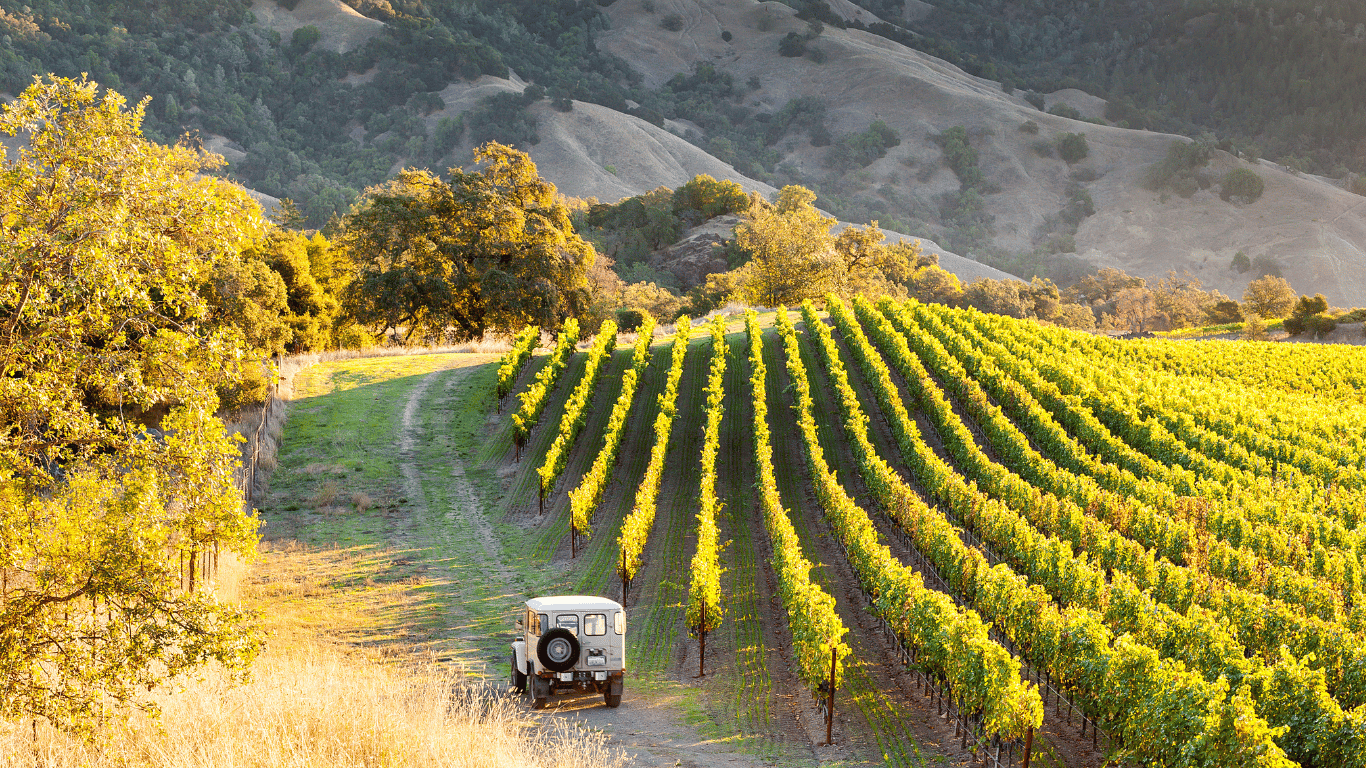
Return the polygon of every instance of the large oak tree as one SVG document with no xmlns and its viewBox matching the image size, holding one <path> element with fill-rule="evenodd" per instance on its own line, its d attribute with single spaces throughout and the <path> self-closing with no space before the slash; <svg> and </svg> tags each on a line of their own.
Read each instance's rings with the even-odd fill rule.
<svg viewBox="0 0 1366 768">
<path fill-rule="evenodd" d="M 403 334 L 404 341 L 459 341 L 480 338 L 488 331 L 509 334 L 531 324 L 553 328 L 588 305 L 586 274 L 596 255 L 592 247 L 575 233 L 567 206 L 524 153 L 492 141 L 475 151 L 476 170 L 451 169 L 449 182 L 427 171 L 405 170 L 393 181 L 370 189 L 345 222 L 343 244 L 356 272 L 346 294 L 346 307 L 359 322 Z"/>
</svg>

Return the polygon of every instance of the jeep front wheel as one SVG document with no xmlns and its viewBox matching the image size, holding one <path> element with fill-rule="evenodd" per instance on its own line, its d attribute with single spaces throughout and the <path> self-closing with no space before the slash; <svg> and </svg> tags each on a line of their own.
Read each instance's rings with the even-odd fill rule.
<svg viewBox="0 0 1366 768">
<path fill-rule="evenodd" d="M 610 708 L 616 708 L 620 706 L 622 694 L 618 693 L 619 694 L 606 693 L 605 698 L 606 706 Z"/>
</svg>

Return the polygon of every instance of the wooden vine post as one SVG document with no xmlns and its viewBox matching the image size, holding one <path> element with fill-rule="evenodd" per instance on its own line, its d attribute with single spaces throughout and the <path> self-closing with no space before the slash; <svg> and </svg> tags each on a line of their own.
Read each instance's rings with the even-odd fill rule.
<svg viewBox="0 0 1366 768">
<path fill-rule="evenodd" d="M 1025 748 L 1022 768 L 1029 768 L 1032 748 L 1033 732 L 1033 727 L 1031 726 L 1027 731 L 1025 739 Z"/>
<path fill-rule="evenodd" d="M 705 599 L 701 602 L 700 611 L 700 617 L 698 630 L 700 643 L 699 658 L 699 678 L 704 676 L 705 643 L 706 643 L 706 603 Z"/>
<path fill-rule="evenodd" d="M 832 645 L 832 656 L 829 681 L 828 682 L 828 694 L 826 720 L 827 732 L 826 745 L 831 745 L 833 741 L 832 737 L 834 704 L 836 681 L 837 646 Z"/>
</svg>

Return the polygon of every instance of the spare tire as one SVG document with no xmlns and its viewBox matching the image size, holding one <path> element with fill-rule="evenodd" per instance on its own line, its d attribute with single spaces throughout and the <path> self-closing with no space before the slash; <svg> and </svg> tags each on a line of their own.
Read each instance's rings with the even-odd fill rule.
<svg viewBox="0 0 1366 768">
<path fill-rule="evenodd" d="M 542 666 L 554 672 L 566 672 L 573 668 L 579 659 L 581 649 L 579 641 L 569 629 L 558 627 L 548 631 L 542 636 L 537 645 L 537 655 Z"/>
</svg>

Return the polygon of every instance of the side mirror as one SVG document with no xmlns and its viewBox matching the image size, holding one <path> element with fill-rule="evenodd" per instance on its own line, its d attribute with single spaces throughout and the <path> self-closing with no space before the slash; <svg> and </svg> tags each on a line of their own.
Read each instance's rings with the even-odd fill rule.
<svg viewBox="0 0 1366 768">
<path fill-rule="evenodd" d="M 518 631 L 524 631 L 524 619 L 517 619 L 515 623 L 515 629 Z"/>
</svg>

